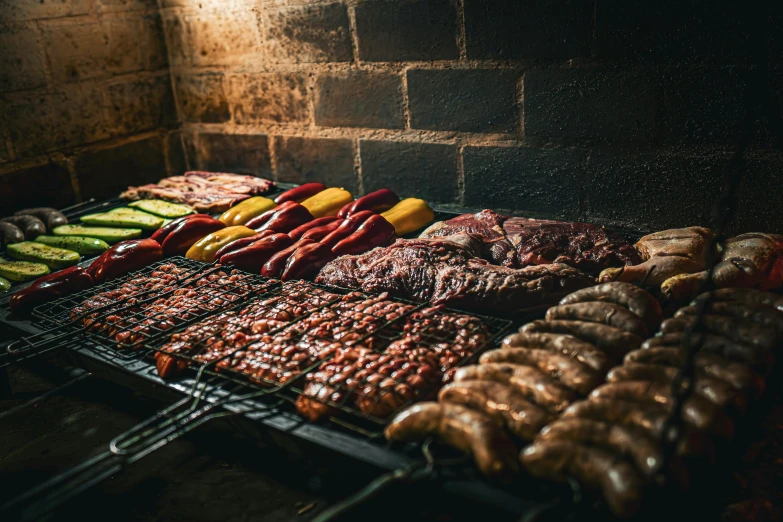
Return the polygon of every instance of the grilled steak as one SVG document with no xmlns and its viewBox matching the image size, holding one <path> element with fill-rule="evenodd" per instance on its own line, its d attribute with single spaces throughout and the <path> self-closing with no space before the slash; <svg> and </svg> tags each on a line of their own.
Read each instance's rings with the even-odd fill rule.
<svg viewBox="0 0 783 522">
<path fill-rule="evenodd" d="M 594 279 L 575 269 L 562 264 L 548 264 L 517 269 L 493 265 L 475 256 L 481 251 L 482 239 L 478 235 L 462 233 L 451 236 L 429 239 L 399 240 L 389 247 L 379 248 L 362 255 L 341 257 L 325 266 L 317 278 L 317 282 L 337 286 L 362 289 L 369 292 L 386 291 L 395 296 L 467 308 L 508 312 L 555 302 L 568 293 L 594 284 Z"/>
</svg>

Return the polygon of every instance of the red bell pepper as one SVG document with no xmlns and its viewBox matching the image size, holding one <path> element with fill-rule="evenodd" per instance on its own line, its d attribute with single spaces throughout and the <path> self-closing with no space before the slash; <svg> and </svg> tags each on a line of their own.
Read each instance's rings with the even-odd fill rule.
<svg viewBox="0 0 783 522">
<path fill-rule="evenodd" d="M 163 258 L 163 249 L 157 242 L 151 239 L 122 240 L 93 261 L 88 270 L 96 284 L 101 283 L 143 268 Z"/>
<path fill-rule="evenodd" d="M 215 254 L 215 259 L 219 259 L 227 254 L 249 246 L 258 241 L 275 233 L 269 229 L 249 237 L 238 239 L 221 247 Z"/>
<path fill-rule="evenodd" d="M 203 214 L 192 214 L 179 218 L 173 220 L 154 232 L 151 238 L 162 245 L 163 242 L 173 230 L 177 228 L 182 222 L 197 219 L 201 219 L 205 218 L 212 219 L 210 216 Z"/>
<path fill-rule="evenodd" d="M 291 189 L 279 195 L 275 200 L 278 205 L 290 201 L 299 203 L 326 189 L 326 186 L 320 183 L 307 183 Z"/>
<path fill-rule="evenodd" d="M 259 228 L 268 222 L 270 218 L 280 211 L 293 205 L 297 203 L 293 201 L 287 201 L 275 207 L 248 221 L 245 225 L 246 227 L 254 229 Z"/>
<path fill-rule="evenodd" d="M 331 251 L 328 246 L 318 243 L 312 243 L 297 248 L 288 258 L 281 276 L 282 281 L 286 281 L 294 279 L 312 279 L 326 264 L 335 259 L 335 255 Z"/>
<path fill-rule="evenodd" d="M 390 209 L 400 201 L 399 197 L 389 189 L 385 188 L 373 192 L 362 197 L 344 206 L 338 213 L 338 217 L 348 217 L 361 211 L 366 210 L 370 210 L 377 213 L 380 213 Z"/>
<path fill-rule="evenodd" d="M 366 211 L 361 211 L 343 220 L 339 226 L 333 231 L 323 238 L 320 242 L 332 248 L 343 239 L 353 234 L 364 221 L 372 216 L 378 215 L 374 212 L 368 210 Z"/>
<path fill-rule="evenodd" d="M 261 270 L 261 275 L 272 278 L 280 277 L 288 259 L 297 249 L 306 245 L 314 243 L 312 240 L 306 239 L 302 239 L 287 248 L 281 250 L 269 258 L 267 262 L 263 266 Z"/>
<path fill-rule="evenodd" d="M 263 265 L 273 256 L 279 252 L 291 246 L 293 242 L 288 235 L 280 233 L 278 234 L 272 234 L 250 245 L 235 251 L 229 253 L 219 258 L 219 262 L 224 265 L 230 265 L 243 270 L 256 274 L 260 273 Z"/>
<path fill-rule="evenodd" d="M 255 220 L 248 221 L 247 226 L 259 232 L 266 230 L 272 230 L 279 233 L 287 233 L 304 224 L 313 220 L 314 218 L 310 212 L 303 206 L 298 203 L 292 202 L 270 216 L 266 222 L 260 225 L 254 223 Z"/>
<path fill-rule="evenodd" d="M 342 219 L 322 226 L 313 228 L 309 230 L 302 235 L 302 239 L 303 238 L 311 239 L 317 242 L 320 241 L 340 226 Z"/>
<path fill-rule="evenodd" d="M 304 224 L 289 232 L 289 236 L 290 236 L 292 240 L 296 241 L 300 239 L 304 233 L 313 228 L 319 227 L 335 222 L 339 220 L 339 218 L 335 216 L 327 216 L 318 218 Z"/>
<path fill-rule="evenodd" d="M 92 287 L 95 283 L 87 270 L 78 266 L 74 266 L 39 278 L 28 287 L 16 293 L 11 297 L 9 305 L 12 312 L 21 314 L 28 313 L 36 306 Z"/>
<path fill-rule="evenodd" d="M 168 235 L 162 243 L 163 252 L 166 256 L 183 255 L 187 252 L 189 248 L 199 240 L 209 234 L 225 228 L 225 224 L 209 216 L 205 216 L 204 218 L 187 220 L 180 222 Z"/>
<path fill-rule="evenodd" d="M 364 253 L 376 247 L 387 245 L 395 236 L 395 229 L 386 219 L 379 215 L 374 215 L 368 219 L 352 234 L 339 242 L 332 248 L 332 252 L 337 256 L 346 255 L 352 255 Z"/>
</svg>

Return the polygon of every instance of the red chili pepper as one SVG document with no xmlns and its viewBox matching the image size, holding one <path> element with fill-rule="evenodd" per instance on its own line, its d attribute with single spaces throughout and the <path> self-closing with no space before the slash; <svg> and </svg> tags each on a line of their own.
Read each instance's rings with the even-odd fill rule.
<svg viewBox="0 0 783 522">
<path fill-rule="evenodd" d="M 287 201 L 271 209 L 252 219 L 245 224 L 248 228 L 254 229 L 259 228 L 268 222 L 272 216 L 284 209 L 296 204 L 296 202 L 292 201 Z"/>
<path fill-rule="evenodd" d="M 182 222 L 194 219 L 201 219 L 205 218 L 212 219 L 211 217 L 205 214 L 192 214 L 179 218 L 173 220 L 154 232 L 151 238 L 162 245 L 163 242 L 173 230 L 179 226 Z"/>
<path fill-rule="evenodd" d="M 250 245 L 225 255 L 219 258 L 220 264 L 229 265 L 256 274 L 261 272 L 262 266 L 273 256 L 279 252 L 291 246 L 293 242 L 288 235 L 280 233 L 270 235 Z"/>
<path fill-rule="evenodd" d="M 327 216 L 325 217 L 318 218 L 304 224 L 289 232 L 289 236 L 290 236 L 292 240 L 296 241 L 300 239 L 304 233 L 311 229 L 319 227 L 335 222 L 340 219 L 335 216 Z"/>
<path fill-rule="evenodd" d="M 326 186 L 320 183 L 307 183 L 291 189 L 281 194 L 274 200 L 278 205 L 288 201 L 301 202 L 318 193 L 326 189 Z"/>
<path fill-rule="evenodd" d="M 157 242 L 151 239 L 139 239 L 135 240 L 128 240 L 118 243 L 98 257 L 88 268 L 88 272 L 96 284 L 122 276 L 145 267 L 152 263 L 163 259 L 163 249 Z"/>
<path fill-rule="evenodd" d="M 326 264 L 335 259 L 335 255 L 331 251 L 328 246 L 318 243 L 313 243 L 301 247 L 295 250 L 288 258 L 281 276 L 282 281 L 286 281 L 294 279 L 312 279 Z"/>
<path fill-rule="evenodd" d="M 249 246 L 262 239 L 275 233 L 269 229 L 249 237 L 238 239 L 221 247 L 215 254 L 215 259 L 219 259 L 230 253 Z"/>
<path fill-rule="evenodd" d="M 369 210 L 380 213 L 390 209 L 400 201 L 399 197 L 390 189 L 384 188 L 366 195 L 344 206 L 338 213 L 338 217 L 348 217 L 361 211 L 365 210 Z"/>
<path fill-rule="evenodd" d="M 333 247 L 342 240 L 354 233 L 365 220 L 377 214 L 371 211 L 361 211 L 345 219 L 344 219 L 338 227 L 323 238 L 320 242 L 332 248 Z"/>
<path fill-rule="evenodd" d="M 339 227 L 342 221 L 343 220 L 339 220 L 319 227 L 312 228 L 302 235 L 302 239 L 303 238 L 311 239 L 317 242 L 321 241 L 324 238 Z"/>
<path fill-rule="evenodd" d="M 301 239 L 301 240 L 271 256 L 261 269 L 261 275 L 268 277 L 275 278 L 280 277 L 288 259 L 294 251 L 303 246 L 314 243 L 312 240 L 306 239 Z"/>
<path fill-rule="evenodd" d="M 277 211 L 263 224 L 259 226 L 252 223 L 256 220 L 251 220 L 246 226 L 260 232 L 264 230 L 272 230 L 279 233 L 287 233 L 304 224 L 313 220 L 314 218 L 310 212 L 303 206 L 298 203 L 292 202 L 287 206 Z"/>
<path fill-rule="evenodd" d="M 205 236 L 211 233 L 226 228 L 225 224 L 213 218 L 206 216 L 205 218 L 188 220 L 180 222 L 176 228 L 170 232 L 162 244 L 163 252 L 166 256 L 184 255 L 192 245 Z"/>
<path fill-rule="evenodd" d="M 395 236 L 395 229 L 386 219 L 379 215 L 375 215 L 366 220 L 355 232 L 335 245 L 331 250 L 336 256 L 361 254 L 376 247 L 387 245 Z"/>
<path fill-rule="evenodd" d="M 39 278 L 28 287 L 16 293 L 11 297 L 9 305 L 12 312 L 23 314 L 29 312 L 36 306 L 76 292 L 90 288 L 95 284 L 92 277 L 87 270 L 78 266 L 74 266 Z"/>
</svg>

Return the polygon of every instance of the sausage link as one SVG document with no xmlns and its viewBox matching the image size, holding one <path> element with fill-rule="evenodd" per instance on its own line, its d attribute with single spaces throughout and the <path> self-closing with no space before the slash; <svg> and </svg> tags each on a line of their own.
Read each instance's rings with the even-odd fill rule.
<svg viewBox="0 0 783 522">
<path fill-rule="evenodd" d="M 748 304 L 765 305 L 772 306 L 783 313 L 783 296 L 774 293 L 748 288 L 721 288 L 708 292 L 702 293 L 694 299 L 694 303 L 701 300 L 722 301 L 735 301 Z"/>
<path fill-rule="evenodd" d="M 545 318 L 549 321 L 556 320 L 575 320 L 591 322 L 609 325 L 642 337 L 647 337 L 648 331 L 646 326 L 642 319 L 621 306 L 616 304 L 601 302 L 586 302 L 552 307 L 547 310 Z"/>
<path fill-rule="evenodd" d="M 535 333 L 542 332 L 568 334 L 590 343 L 606 352 L 615 360 L 619 360 L 629 351 L 640 347 L 643 339 L 636 335 L 608 325 L 578 321 L 555 320 L 551 321 L 537 320 L 522 327 L 521 333 Z"/>
<path fill-rule="evenodd" d="M 692 333 L 691 342 L 702 352 L 714 353 L 729 360 L 741 362 L 749 365 L 764 375 L 768 375 L 774 364 L 775 358 L 773 352 L 766 348 L 756 345 L 731 340 L 726 337 L 712 334 Z M 683 332 L 674 332 L 655 336 L 644 341 L 641 349 L 648 349 L 661 346 L 674 347 L 681 349 L 684 336 Z"/>
<path fill-rule="evenodd" d="M 730 317 L 711 315 L 704 315 L 700 324 L 702 331 L 724 336 L 734 341 L 745 342 L 764 347 L 771 350 L 777 346 L 777 336 L 773 328 Z M 667 319 L 661 324 L 661 332 L 666 333 L 683 332 L 687 327 L 695 325 L 695 317 L 691 316 Z"/>
<path fill-rule="evenodd" d="M 783 333 L 783 314 L 774 307 L 766 305 L 751 304 L 729 301 L 721 302 L 710 302 L 706 304 L 705 313 L 718 316 L 726 316 L 741 320 L 745 320 L 772 328 L 778 337 Z M 691 316 L 695 316 L 697 313 L 695 304 L 679 309 L 673 316 L 677 318 Z"/>
<path fill-rule="evenodd" d="M 600 373 L 604 373 L 609 369 L 610 363 L 606 353 L 589 343 L 570 335 L 547 333 L 516 333 L 506 337 L 502 343 L 502 348 L 536 348 L 543 349 L 569 356 L 578 360 Z"/>
<path fill-rule="evenodd" d="M 662 312 L 659 302 L 648 292 L 630 283 L 622 282 L 610 282 L 582 289 L 572 293 L 562 299 L 559 304 L 566 305 L 584 302 L 591 302 L 596 301 L 613 303 L 624 307 L 639 317 L 644 320 L 649 332 L 656 331 L 662 320 Z"/>
</svg>

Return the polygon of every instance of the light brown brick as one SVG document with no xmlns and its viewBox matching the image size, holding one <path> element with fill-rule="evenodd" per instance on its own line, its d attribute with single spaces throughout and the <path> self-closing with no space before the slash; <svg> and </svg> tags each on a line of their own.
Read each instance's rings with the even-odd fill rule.
<svg viewBox="0 0 783 522">
<path fill-rule="evenodd" d="M 159 14 L 147 14 L 142 19 L 142 36 L 140 39 L 143 43 L 141 50 L 142 55 L 141 59 L 145 69 L 153 71 L 166 68 L 168 64 L 168 57 L 162 20 Z"/>
<path fill-rule="evenodd" d="M 109 123 L 113 134 L 131 134 L 152 129 L 170 126 L 176 122 L 176 116 L 169 75 L 112 85 L 108 88 L 109 106 Z"/>
<path fill-rule="evenodd" d="M 173 65 L 180 65 L 188 63 L 190 55 L 188 48 L 183 17 L 177 14 L 172 14 L 164 17 L 162 21 L 170 63 Z"/>
<path fill-rule="evenodd" d="M 258 50 L 259 44 L 258 30 L 256 20 L 250 11 L 245 12 L 233 12 L 227 13 L 217 12 L 206 15 L 193 15 L 185 17 L 185 22 L 192 62 L 196 65 L 218 65 L 241 64 L 246 60 L 246 56 Z"/>
<path fill-rule="evenodd" d="M 284 123 L 293 122 L 303 122 L 309 120 L 308 97 L 305 75 L 265 73 L 266 74 L 245 74 L 235 75 L 230 78 L 229 101 L 235 122 L 241 124 L 264 122 Z"/>
<path fill-rule="evenodd" d="M 15 20 L 27 20 L 49 18 L 87 14 L 89 11 L 89 0 L 0 0 L 0 18 L 4 17 Z"/>
<path fill-rule="evenodd" d="M 16 26 L 14 27 L 0 27 L 0 69 L 0 91 L 9 91 L 35 88 L 45 85 L 46 80 L 40 46 L 36 32 L 32 27 Z"/>
<path fill-rule="evenodd" d="M 54 128 L 55 120 L 52 108 L 52 95 L 42 92 L 26 92 L 14 97 L 10 97 L 5 100 L 5 119 L 15 154 L 19 158 L 33 155 L 44 152 L 53 147 L 54 141 Z"/>
<path fill-rule="evenodd" d="M 227 122 L 230 118 L 230 113 L 228 103 L 224 89 L 224 77 L 222 73 L 206 73 L 204 74 L 188 74 L 175 76 L 175 86 L 178 103 L 185 121 L 190 122 L 216 123 Z"/>
<path fill-rule="evenodd" d="M 96 9 L 100 12 L 126 12 L 136 10 L 144 10 L 157 8 L 157 4 L 156 0 L 96 0 Z"/>
</svg>

